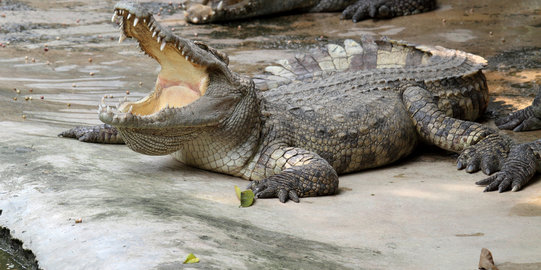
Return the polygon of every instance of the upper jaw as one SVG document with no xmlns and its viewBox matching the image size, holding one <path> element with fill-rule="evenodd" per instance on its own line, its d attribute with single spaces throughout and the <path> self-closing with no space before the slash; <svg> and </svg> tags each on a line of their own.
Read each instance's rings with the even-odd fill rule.
<svg viewBox="0 0 541 270">
<path fill-rule="evenodd" d="M 124 101 L 115 108 L 109 107 L 102 103 L 99 108 L 99 117 L 104 122 L 119 127 L 149 127 L 159 125 L 160 122 L 165 122 L 174 115 L 178 115 L 187 111 L 189 106 L 204 96 L 209 84 L 209 76 L 208 69 L 221 73 L 226 79 L 233 76 L 227 67 L 227 63 L 221 59 L 217 58 L 214 52 L 189 40 L 175 35 L 166 28 L 159 25 L 148 11 L 133 3 L 120 2 L 116 5 L 113 16 L 112 21 L 119 21 L 121 31 L 120 42 L 127 37 L 134 38 L 138 41 L 140 47 L 145 53 L 159 62 L 162 68 L 153 91 L 145 98 L 136 102 L 130 102 Z"/>
</svg>

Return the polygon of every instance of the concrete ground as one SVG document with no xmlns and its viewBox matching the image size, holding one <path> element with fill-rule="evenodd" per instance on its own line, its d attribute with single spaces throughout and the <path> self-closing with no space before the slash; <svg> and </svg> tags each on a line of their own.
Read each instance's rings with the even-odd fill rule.
<svg viewBox="0 0 541 270">
<path fill-rule="evenodd" d="M 121 145 L 94 145 L 57 137 L 58 132 L 77 124 L 98 124 L 95 106 L 104 94 L 110 103 L 130 92 L 130 100 L 143 96 L 155 79 L 157 64 L 144 56 L 128 41 L 120 45 L 116 44 L 118 33 L 109 20 L 114 1 L 25 1 L 3 0 L 0 4 L 0 44 L 0 51 L 0 226 L 10 229 L 12 236 L 23 241 L 24 247 L 32 250 L 42 269 L 169 269 L 190 268 L 215 269 L 476 269 L 481 248 L 490 248 L 500 269 L 541 269 L 541 183 L 539 175 L 521 192 L 485 193 L 474 182 L 483 178 L 482 174 L 469 174 L 455 169 L 455 156 L 429 147 L 421 147 L 417 153 L 394 165 L 340 177 L 340 193 L 335 196 L 302 199 L 300 203 L 280 203 L 275 199 L 259 200 L 250 208 L 239 208 L 233 186 L 245 187 L 247 182 L 237 178 L 186 167 L 167 156 L 155 157 L 140 155 Z M 366 21 L 356 24 L 338 19 L 338 14 L 304 14 L 209 26 L 185 25 L 179 12 L 165 1 L 147 4 L 157 12 L 162 8 L 161 21 L 175 28 L 174 33 L 206 41 L 230 54 L 233 69 L 241 73 L 256 74 L 273 61 L 328 41 L 335 42 L 365 34 L 387 35 L 391 38 L 464 50 L 484 56 L 489 60 L 487 79 L 494 98 L 484 119 L 491 126 L 491 118 L 528 105 L 535 93 L 532 86 L 541 79 L 541 1 L 480 0 L 476 1 L 439 1 L 439 9 L 429 13 L 382 21 Z M 520 142 L 541 138 L 541 131 L 513 135 Z M 181 264 L 190 252 L 200 258 L 200 263 L 191 265 Z"/>
</svg>

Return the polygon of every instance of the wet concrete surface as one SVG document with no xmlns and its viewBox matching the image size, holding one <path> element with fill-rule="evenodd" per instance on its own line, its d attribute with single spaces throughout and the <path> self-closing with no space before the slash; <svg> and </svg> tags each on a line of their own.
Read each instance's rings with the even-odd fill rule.
<svg viewBox="0 0 541 270">
<path fill-rule="evenodd" d="M 6 227 L 34 252 L 42 269 L 178 269 L 188 253 L 192 252 L 202 259 L 199 268 L 384 269 L 471 269 L 476 267 L 481 247 L 490 248 L 502 270 L 541 266 L 541 248 L 538 243 L 541 232 L 541 183 L 538 176 L 525 190 L 517 193 L 484 193 L 472 183 L 484 177 L 479 174 L 470 175 L 455 170 L 454 156 L 435 149 L 424 150 L 395 165 L 341 177 L 341 192 L 337 196 L 305 199 L 299 204 L 281 204 L 274 200 L 259 200 L 252 208 L 238 209 L 233 187 L 247 185 L 243 180 L 186 167 L 167 157 L 152 157 L 136 154 L 124 146 L 87 144 L 55 137 L 61 131 L 76 124 L 99 124 L 95 106 L 104 94 L 112 104 L 125 96 L 132 100 L 144 96 L 154 83 L 159 65 L 141 53 L 132 40 L 118 45 L 118 29 L 110 22 L 112 7 L 116 1 L 25 1 L 1 0 L 0 5 L 0 189 L 0 226 Z M 481 55 L 490 61 L 486 73 L 493 101 L 482 120 L 492 126 L 492 119 L 529 104 L 535 94 L 535 84 L 541 82 L 541 1 L 440 1 L 437 11 L 389 20 L 352 22 L 339 19 L 339 14 L 301 14 L 214 25 L 186 25 L 177 3 L 140 1 L 162 16 L 156 17 L 179 35 L 203 41 L 228 53 L 233 70 L 246 74 L 260 74 L 264 66 L 318 45 L 366 35 L 382 35 L 419 44 L 440 45 Z M 521 142 L 541 138 L 541 132 L 514 134 L 507 132 Z"/>
</svg>

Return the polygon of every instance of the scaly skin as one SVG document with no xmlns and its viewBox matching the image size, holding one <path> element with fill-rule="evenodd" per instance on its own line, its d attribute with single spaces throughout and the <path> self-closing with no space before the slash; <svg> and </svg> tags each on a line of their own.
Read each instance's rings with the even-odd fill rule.
<svg viewBox="0 0 541 270">
<path fill-rule="evenodd" d="M 203 4 L 190 4 L 187 9 L 185 15 L 187 21 L 196 24 L 237 20 L 294 11 L 305 12 L 329 12 L 342 11 L 342 19 L 351 19 L 355 22 L 370 18 L 376 18 L 381 19 L 420 13 L 432 10 L 436 7 L 435 0 L 294 0 L 286 1 L 264 0 L 211 0 L 209 1 L 204 1 Z"/>
<path fill-rule="evenodd" d="M 300 197 L 335 194 L 338 188 L 338 174 L 386 165 L 410 154 L 419 141 L 423 141 L 460 154 L 457 166 L 471 173 L 480 170 L 488 174 L 500 171 L 479 183 L 488 185 L 486 190 L 519 190 L 530 180 L 540 162 L 541 142 L 516 145 L 510 138 L 474 121 L 487 107 L 488 91 L 485 78 L 481 70 L 486 64 L 484 58 L 463 52 L 439 47 L 416 46 L 401 42 L 363 38 L 358 42 L 346 40 L 343 47 L 331 43 L 320 51 L 280 62 L 280 66 L 267 67 L 268 74 L 251 79 L 240 76 L 229 69 L 227 56 L 206 45 L 176 36 L 160 26 L 149 13 L 132 4 L 121 3 L 116 6 L 114 19 L 120 16 L 122 35 L 137 39 L 143 51 L 162 65 L 154 90 L 145 98 L 136 102 L 123 102 L 116 109 L 100 104 L 99 117 L 107 126 L 84 128 L 79 127 L 60 135 L 92 142 L 124 142 L 134 151 L 151 155 L 171 154 L 176 159 L 194 167 L 237 176 L 253 181 L 250 185 L 258 197 L 278 197 L 283 203 L 289 199 L 298 202 Z"/>
</svg>

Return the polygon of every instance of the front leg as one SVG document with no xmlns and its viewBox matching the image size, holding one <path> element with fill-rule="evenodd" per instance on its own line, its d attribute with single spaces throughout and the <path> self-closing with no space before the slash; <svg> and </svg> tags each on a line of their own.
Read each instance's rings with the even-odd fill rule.
<svg viewBox="0 0 541 270">
<path fill-rule="evenodd" d="M 523 109 L 510 114 L 509 116 L 496 120 L 495 123 L 500 129 L 511 130 L 516 131 L 514 132 L 527 131 L 541 129 L 541 85 L 538 85 L 538 91 L 537 95 L 531 105 Z"/>
<path fill-rule="evenodd" d="M 83 142 L 99 143 L 114 144 L 123 144 L 124 142 L 117 129 L 111 125 L 105 124 L 94 126 L 80 126 L 67 130 L 63 132 L 58 135 L 60 137 L 75 138 Z"/>
<path fill-rule="evenodd" d="M 351 19 L 355 22 L 369 18 L 388 18 L 419 13 L 433 10 L 436 6 L 435 0 L 359 0 L 349 6 L 343 11 L 342 16 L 343 19 Z"/>
<path fill-rule="evenodd" d="M 278 197 L 283 204 L 289 199 L 299 203 L 299 197 L 330 195 L 334 194 L 338 189 L 339 182 L 337 173 L 328 162 L 315 153 L 303 149 L 291 147 L 280 147 L 273 150 L 269 150 L 269 155 L 263 154 L 269 159 L 261 158 L 259 164 L 264 164 L 266 172 L 279 172 L 259 181 L 252 181 L 248 188 L 253 190 L 257 198 L 265 198 Z"/>
</svg>

